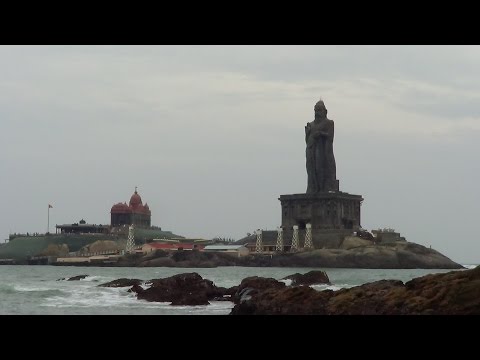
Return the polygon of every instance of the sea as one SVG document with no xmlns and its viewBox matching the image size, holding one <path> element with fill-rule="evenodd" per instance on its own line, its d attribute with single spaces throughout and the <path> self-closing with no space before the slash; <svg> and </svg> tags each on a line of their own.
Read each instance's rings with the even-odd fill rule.
<svg viewBox="0 0 480 360">
<path fill-rule="evenodd" d="M 127 292 L 128 288 L 109 288 L 97 287 L 100 284 L 121 278 L 136 278 L 144 280 L 163 278 L 182 273 L 195 272 L 212 281 L 218 286 L 227 287 L 239 285 L 242 279 L 251 276 L 269 277 L 279 279 L 295 273 L 305 273 L 312 270 L 324 270 L 330 278 L 332 285 L 314 285 L 313 288 L 320 291 L 325 289 L 338 290 L 342 288 L 348 288 L 383 279 L 396 279 L 404 282 L 427 274 L 448 272 L 453 270 L 431 269 L 361 269 L 317 268 L 284 268 L 228 267 L 206 268 L 172 268 L 160 267 L 138 268 L 116 267 L 76 267 L 4 265 L 0 267 L 0 314 L 5 315 L 228 315 L 234 304 L 228 301 L 211 301 L 211 305 L 199 306 L 172 306 L 168 303 L 159 303 L 137 300 L 134 294 Z M 77 275 L 88 275 L 85 279 L 77 281 L 58 280 Z M 476 266 L 468 264 L 465 268 L 472 268 Z"/>
</svg>

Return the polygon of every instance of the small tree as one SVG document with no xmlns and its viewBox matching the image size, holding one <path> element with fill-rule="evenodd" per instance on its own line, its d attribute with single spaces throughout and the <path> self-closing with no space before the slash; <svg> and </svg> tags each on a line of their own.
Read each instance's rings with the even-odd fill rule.
<svg viewBox="0 0 480 360">
<path fill-rule="evenodd" d="M 235 239 L 227 237 L 215 237 L 211 240 L 215 243 L 220 243 L 227 244 L 233 242 L 235 242 Z"/>
</svg>

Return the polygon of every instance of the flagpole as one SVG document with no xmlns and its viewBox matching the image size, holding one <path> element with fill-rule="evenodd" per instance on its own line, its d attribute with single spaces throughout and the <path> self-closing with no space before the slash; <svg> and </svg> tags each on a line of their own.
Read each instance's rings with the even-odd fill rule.
<svg viewBox="0 0 480 360">
<path fill-rule="evenodd" d="M 47 236 L 49 233 L 49 216 L 50 204 L 48 204 L 47 219 Z"/>
</svg>

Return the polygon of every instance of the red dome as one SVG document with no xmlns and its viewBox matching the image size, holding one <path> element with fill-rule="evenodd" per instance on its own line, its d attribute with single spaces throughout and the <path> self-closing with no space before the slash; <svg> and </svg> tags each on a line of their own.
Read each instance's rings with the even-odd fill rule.
<svg viewBox="0 0 480 360">
<path fill-rule="evenodd" d="M 145 214 L 150 215 L 151 213 L 149 209 L 142 205 L 138 205 L 137 207 L 133 208 L 131 208 L 132 213 L 141 214 Z"/>
<path fill-rule="evenodd" d="M 139 206 L 140 205 L 142 205 L 142 201 L 140 195 L 139 196 L 136 190 L 132 196 L 131 195 L 130 201 L 129 203 L 130 207 L 135 208 Z"/>
<path fill-rule="evenodd" d="M 131 211 L 126 203 L 118 203 L 111 207 L 111 213 L 128 213 Z"/>
</svg>

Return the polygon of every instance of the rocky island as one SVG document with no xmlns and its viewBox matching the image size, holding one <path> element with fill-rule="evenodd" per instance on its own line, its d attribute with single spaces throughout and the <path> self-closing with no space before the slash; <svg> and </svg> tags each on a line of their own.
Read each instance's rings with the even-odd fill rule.
<svg viewBox="0 0 480 360">
<path fill-rule="evenodd" d="M 341 191 L 336 172 L 336 164 L 333 147 L 334 133 L 334 121 L 328 118 L 325 103 L 321 100 L 314 105 L 314 119 L 305 126 L 305 149 L 307 180 L 306 193 L 280 195 L 281 215 L 281 224 L 276 231 L 258 230 L 233 244 L 216 244 L 212 241 L 203 239 L 187 239 L 151 225 L 151 211 L 147 203 L 144 204 L 136 188 L 128 203 L 115 203 L 111 209 L 111 225 L 87 224 L 83 219 L 78 223 L 55 226 L 61 234 L 41 236 L 12 238 L 10 242 L 0 246 L 0 264 L 16 263 L 91 266 L 190 267 L 242 266 L 355 268 L 376 268 L 407 269 L 412 268 L 435 269 L 458 269 L 462 266 L 433 249 L 407 241 L 392 229 L 380 229 L 369 232 L 361 227 L 361 206 L 364 200 L 362 196 Z"/>
</svg>

